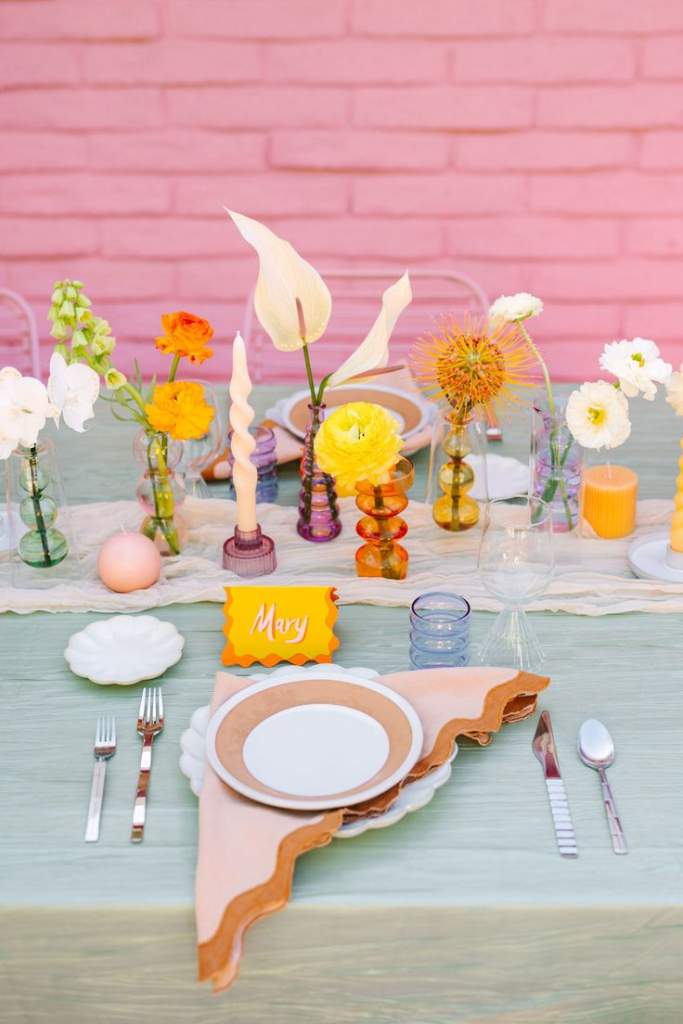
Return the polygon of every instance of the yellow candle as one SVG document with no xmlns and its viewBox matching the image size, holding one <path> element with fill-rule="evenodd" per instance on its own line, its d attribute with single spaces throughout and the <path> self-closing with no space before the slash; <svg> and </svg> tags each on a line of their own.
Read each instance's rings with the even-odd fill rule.
<svg viewBox="0 0 683 1024">
<path fill-rule="evenodd" d="M 583 488 L 583 514 L 598 536 L 610 539 L 624 537 L 633 532 L 635 526 L 638 479 L 637 474 L 630 469 L 617 465 L 598 465 L 590 468 L 585 472 Z"/>
<path fill-rule="evenodd" d="M 249 429 L 255 414 L 248 401 L 252 386 L 248 371 L 245 344 L 241 335 L 238 331 L 233 343 L 233 360 L 232 375 L 229 388 L 231 403 L 229 418 L 233 433 L 231 447 L 234 459 L 233 478 L 237 503 L 237 528 L 243 532 L 255 531 L 257 526 L 256 506 L 257 468 L 251 461 L 251 455 L 256 445 L 254 437 L 250 434 Z"/>
<path fill-rule="evenodd" d="M 675 510 L 671 524 L 670 545 L 672 550 L 676 552 L 683 553 L 683 455 L 679 460 L 678 464 L 681 471 L 676 480 L 677 491 L 674 498 Z M 681 442 L 681 448 L 683 448 L 683 439 Z"/>
</svg>

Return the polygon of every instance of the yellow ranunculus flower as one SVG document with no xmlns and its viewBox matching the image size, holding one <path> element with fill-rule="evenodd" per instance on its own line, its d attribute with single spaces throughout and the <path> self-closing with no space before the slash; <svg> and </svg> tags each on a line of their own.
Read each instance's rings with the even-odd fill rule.
<svg viewBox="0 0 683 1024">
<path fill-rule="evenodd" d="M 342 406 L 330 415 L 321 426 L 315 440 L 315 453 L 319 467 L 336 479 L 337 491 L 340 496 L 347 496 L 355 493 L 357 481 L 368 480 L 375 486 L 387 481 L 388 473 L 398 462 L 403 441 L 400 435 L 400 423 L 382 407 L 373 403 L 353 402 Z"/>
<path fill-rule="evenodd" d="M 206 434 L 214 416 L 214 410 L 205 401 L 203 388 L 198 382 L 171 382 L 156 386 L 152 403 L 144 405 L 149 424 L 157 432 L 168 433 L 173 440 L 199 439 Z"/>
</svg>

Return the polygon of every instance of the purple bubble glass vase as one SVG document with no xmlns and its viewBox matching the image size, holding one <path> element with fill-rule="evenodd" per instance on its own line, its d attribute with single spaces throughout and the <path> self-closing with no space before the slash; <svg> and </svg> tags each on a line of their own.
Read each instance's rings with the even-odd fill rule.
<svg viewBox="0 0 683 1024">
<path fill-rule="evenodd" d="M 341 528 L 334 478 L 320 469 L 316 460 L 314 446 L 316 436 L 324 419 L 325 405 L 309 405 L 309 417 L 304 444 L 304 451 L 300 466 L 301 485 L 298 511 L 297 532 L 306 540 L 319 543 L 331 541 L 339 535 Z"/>
</svg>

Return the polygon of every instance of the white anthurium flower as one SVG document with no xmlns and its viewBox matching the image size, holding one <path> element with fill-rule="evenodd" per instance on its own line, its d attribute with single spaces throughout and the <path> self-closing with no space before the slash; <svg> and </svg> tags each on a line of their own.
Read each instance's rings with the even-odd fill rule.
<svg viewBox="0 0 683 1024">
<path fill-rule="evenodd" d="M 628 402 L 624 394 L 609 382 L 600 381 L 595 383 L 585 382 L 579 389 L 572 392 L 567 402 L 566 413 L 567 426 L 577 441 L 586 448 L 595 449 L 604 448 L 609 449 L 617 447 L 624 443 L 630 435 L 631 427 L 629 416 Z"/>
<path fill-rule="evenodd" d="M 635 397 L 642 392 L 644 399 L 653 400 L 657 392 L 656 383 L 666 383 L 672 372 L 672 366 L 661 359 L 658 346 L 652 341 L 635 337 L 632 341 L 624 340 L 607 344 L 600 358 L 600 367 L 619 379 L 620 390 L 628 397 Z"/>
<path fill-rule="evenodd" d="M 303 348 L 297 302 L 300 300 L 306 332 L 305 341 L 310 345 L 323 335 L 330 317 L 332 305 L 331 295 L 320 274 L 294 250 L 291 244 L 280 238 L 262 224 L 225 207 L 241 234 L 257 250 L 260 266 L 254 297 L 254 306 L 259 321 L 279 351 L 293 351 Z"/>
<path fill-rule="evenodd" d="M 99 395 L 100 387 L 99 376 L 94 370 L 82 363 L 76 363 L 69 365 L 61 354 L 53 353 L 50 363 L 50 373 L 47 388 L 49 398 L 63 418 L 67 426 L 80 433 L 85 430 L 85 422 L 94 417 L 94 405 Z"/>
<path fill-rule="evenodd" d="M 511 323 L 538 316 L 543 312 L 543 301 L 527 292 L 523 292 L 510 296 L 500 296 L 491 306 L 489 312 L 489 320 L 494 327 L 504 322 Z"/>
<path fill-rule="evenodd" d="M 5 439 L 4 448 L 12 438 L 15 445 L 20 444 L 30 448 L 35 445 L 48 416 L 54 415 L 55 411 L 50 403 L 45 385 L 36 378 L 10 375 L 0 385 L 0 432 Z"/>
<path fill-rule="evenodd" d="M 382 308 L 376 320 L 365 339 L 351 355 L 328 379 L 327 386 L 332 387 L 341 385 L 353 378 L 371 376 L 373 371 L 382 369 L 388 364 L 389 344 L 390 338 L 399 316 L 412 300 L 412 292 L 408 271 L 398 281 L 387 289 L 382 296 Z"/>
</svg>

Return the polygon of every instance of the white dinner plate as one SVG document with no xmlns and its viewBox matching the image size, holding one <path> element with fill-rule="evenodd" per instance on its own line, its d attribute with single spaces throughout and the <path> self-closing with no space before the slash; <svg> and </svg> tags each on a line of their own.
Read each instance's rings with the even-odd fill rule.
<svg viewBox="0 0 683 1024">
<path fill-rule="evenodd" d="M 402 389 L 379 383 L 354 383 L 327 390 L 325 396 L 326 416 L 342 405 L 356 401 L 374 402 L 388 410 L 399 422 L 402 438 L 407 439 L 421 431 L 429 423 L 434 408 L 418 395 Z M 308 418 L 308 406 L 310 402 L 310 391 L 305 389 L 279 401 L 273 408 L 268 410 L 266 416 L 280 423 L 291 433 L 303 440 L 305 435 Z"/>
<path fill-rule="evenodd" d="M 402 779 L 418 760 L 423 738 L 421 722 L 416 712 L 404 698 L 378 682 L 346 673 L 343 679 L 326 676 L 326 672 L 298 672 L 277 678 L 269 678 L 239 691 L 216 711 L 208 726 L 206 745 L 208 760 L 220 778 L 248 798 L 273 806 L 297 810 L 320 810 L 357 804 L 385 792 Z"/>
</svg>

